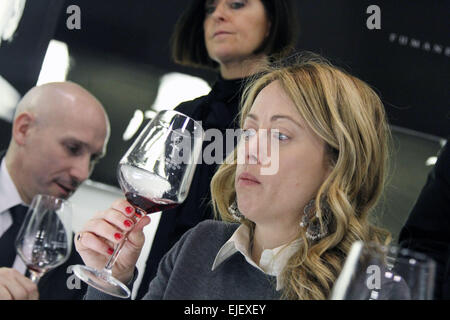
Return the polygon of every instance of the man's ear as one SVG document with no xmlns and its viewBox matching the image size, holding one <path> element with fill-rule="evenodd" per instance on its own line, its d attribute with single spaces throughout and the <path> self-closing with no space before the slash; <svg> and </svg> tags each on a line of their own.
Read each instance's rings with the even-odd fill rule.
<svg viewBox="0 0 450 320">
<path fill-rule="evenodd" d="M 28 112 L 23 112 L 17 116 L 13 123 L 12 136 L 16 144 L 20 145 L 24 145 L 26 142 L 27 138 L 29 135 L 30 129 L 35 119 L 34 115 Z"/>
</svg>

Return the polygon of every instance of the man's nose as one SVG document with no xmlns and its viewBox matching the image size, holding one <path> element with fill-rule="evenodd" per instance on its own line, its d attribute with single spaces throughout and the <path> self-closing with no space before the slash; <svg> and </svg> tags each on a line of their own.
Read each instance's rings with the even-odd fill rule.
<svg viewBox="0 0 450 320">
<path fill-rule="evenodd" d="M 86 155 L 87 156 L 80 157 L 74 160 L 74 164 L 72 166 L 70 173 L 71 177 L 75 179 L 78 183 L 82 183 L 84 181 L 90 176 L 92 170 L 91 169 L 91 165 L 90 156 Z"/>
</svg>

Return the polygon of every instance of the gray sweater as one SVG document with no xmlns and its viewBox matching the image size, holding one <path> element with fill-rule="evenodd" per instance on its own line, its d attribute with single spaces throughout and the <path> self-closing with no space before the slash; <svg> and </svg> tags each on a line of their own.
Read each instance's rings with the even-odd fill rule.
<svg viewBox="0 0 450 320">
<path fill-rule="evenodd" d="M 160 263 L 156 277 L 151 282 L 147 293 L 142 299 L 155 300 L 276 300 L 281 298 L 282 291 L 276 291 L 276 277 L 268 275 L 248 263 L 240 252 L 236 252 L 223 262 L 212 272 L 211 269 L 215 258 L 220 249 L 229 239 L 240 224 L 206 220 L 186 232 L 183 236 L 163 258 Z M 382 276 L 381 283 L 382 290 L 377 292 L 378 299 L 410 299 L 409 289 L 403 279 L 399 284 Z M 117 299 L 90 287 L 84 299 L 95 300 Z M 365 281 L 360 281 L 361 289 L 354 290 L 358 295 L 349 299 L 370 299 L 371 291 L 367 289 Z M 380 274 L 384 274 L 384 269 Z"/>
<path fill-rule="evenodd" d="M 220 249 L 240 224 L 207 220 L 202 222 L 187 232 L 183 236 L 165 256 L 160 263 L 157 274 L 150 284 L 148 292 L 143 299 L 157 300 L 161 299 L 200 300 L 251 300 L 280 299 L 281 291 L 275 291 L 276 278 L 266 274 L 249 264 L 238 251 L 221 264 L 213 272 L 211 269 L 215 258 Z M 90 287 L 85 298 L 95 300 L 114 299 L 114 298 Z"/>
</svg>

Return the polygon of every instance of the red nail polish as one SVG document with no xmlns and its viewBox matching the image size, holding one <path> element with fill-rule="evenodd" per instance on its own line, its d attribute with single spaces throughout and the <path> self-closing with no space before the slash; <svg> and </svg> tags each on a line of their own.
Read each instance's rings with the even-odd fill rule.
<svg viewBox="0 0 450 320">
<path fill-rule="evenodd" d="M 126 209 L 125 209 L 128 214 L 132 213 L 133 212 L 133 208 L 131 207 L 126 207 Z"/>
<path fill-rule="evenodd" d="M 125 226 L 129 228 L 130 226 L 131 228 L 132 222 L 128 220 L 127 220 L 125 220 L 124 223 Z"/>
<path fill-rule="evenodd" d="M 116 240 L 120 240 L 122 237 L 123 236 L 119 233 L 115 233 L 114 236 Z"/>
<path fill-rule="evenodd" d="M 112 255 L 114 253 L 114 249 L 110 248 L 109 247 L 107 251 L 109 255 Z"/>
<path fill-rule="evenodd" d="M 135 213 L 135 217 L 140 218 L 142 217 L 142 214 L 136 211 Z"/>
</svg>

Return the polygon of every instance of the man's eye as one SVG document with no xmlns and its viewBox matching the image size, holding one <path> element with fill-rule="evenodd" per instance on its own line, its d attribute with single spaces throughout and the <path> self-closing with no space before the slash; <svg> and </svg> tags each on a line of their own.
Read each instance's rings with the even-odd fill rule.
<svg viewBox="0 0 450 320">
<path fill-rule="evenodd" d="M 73 155 L 78 155 L 81 149 L 79 146 L 75 145 L 67 145 L 66 147 L 70 154 L 71 153 Z"/>
</svg>

